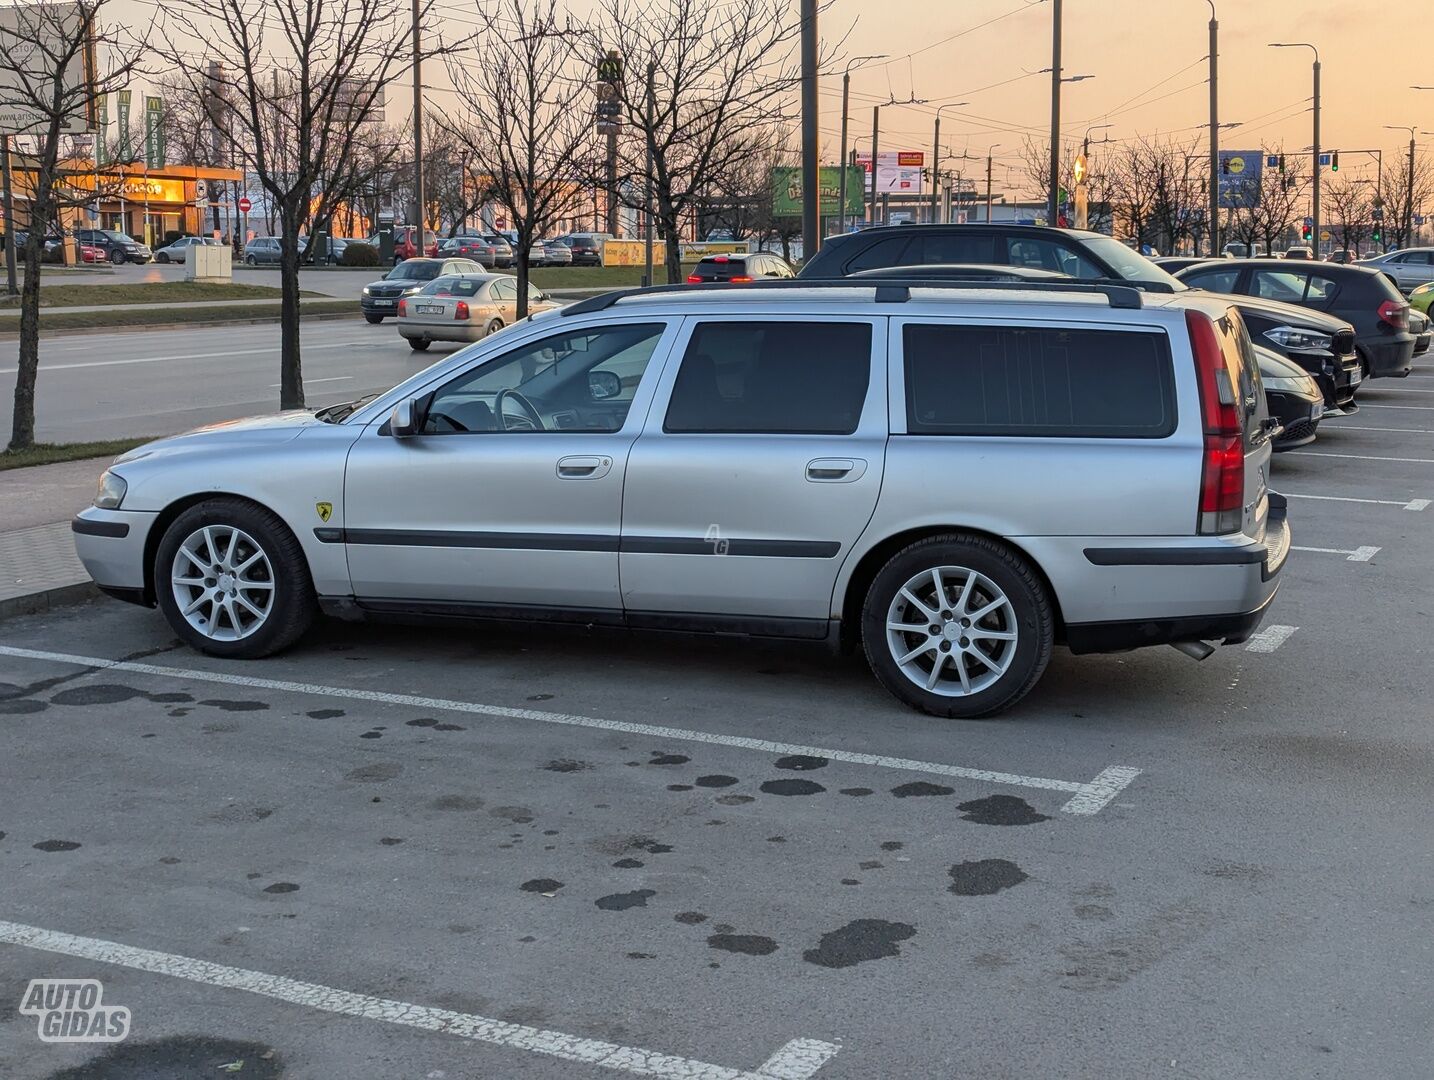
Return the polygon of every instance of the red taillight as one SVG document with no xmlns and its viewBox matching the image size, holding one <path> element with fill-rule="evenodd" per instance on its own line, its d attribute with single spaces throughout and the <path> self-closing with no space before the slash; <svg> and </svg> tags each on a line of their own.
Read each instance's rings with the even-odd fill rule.
<svg viewBox="0 0 1434 1080">
<path fill-rule="evenodd" d="M 1380 320 L 1395 330 L 1407 330 L 1409 306 L 1406 302 L 1401 301 L 1387 300 L 1378 307 L 1378 315 Z"/>
<path fill-rule="evenodd" d="M 1191 310 L 1185 314 L 1195 361 L 1201 406 L 1204 438 L 1198 524 L 1198 531 L 1207 534 L 1223 534 L 1238 531 L 1242 525 L 1245 481 L 1244 430 L 1237 402 L 1238 388 L 1210 316 Z"/>
<path fill-rule="evenodd" d="M 402 317 L 406 316 L 406 299 L 400 299 L 398 304 L 397 311 L 398 316 Z"/>
<path fill-rule="evenodd" d="M 725 264 L 730 261 L 728 256 L 724 255 L 718 255 L 713 258 L 713 263 Z"/>
<path fill-rule="evenodd" d="M 691 284 L 697 284 L 702 283 L 704 279 L 695 274 L 691 274 L 686 279 L 686 283 Z"/>
<path fill-rule="evenodd" d="M 455 320 L 467 320 L 470 316 L 470 312 L 468 304 L 464 300 L 459 300 L 456 305 L 455 312 Z"/>
<path fill-rule="evenodd" d="M 749 276 L 734 276 L 729 279 L 731 283 L 749 283 L 753 281 L 753 278 Z"/>
</svg>

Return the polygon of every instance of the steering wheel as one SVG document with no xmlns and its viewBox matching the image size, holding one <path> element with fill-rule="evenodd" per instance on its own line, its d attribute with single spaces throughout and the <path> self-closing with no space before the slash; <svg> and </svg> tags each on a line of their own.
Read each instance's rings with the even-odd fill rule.
<svg viewBox="0 0 1434 1080">
<path fill-rule="evenodd" d="M 547 430 L 540 414 L 528 399 L 516 389 L 506 388 L 500 391 L 494 401 L 494 411 L 498 419 L 501 430 L 508 431 L 508 419 L 503 408 L 505 399 L 510 398 L 517 403 L 525 415 L 533 430 L 540 431 Z"/>
</svg>

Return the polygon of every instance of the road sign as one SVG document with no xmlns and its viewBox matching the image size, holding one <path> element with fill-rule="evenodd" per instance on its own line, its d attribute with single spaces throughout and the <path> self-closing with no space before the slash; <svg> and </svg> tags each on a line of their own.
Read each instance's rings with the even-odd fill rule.
<svg viewBox="0 0 1434 1080">
<path fill-rule="evenodd" d="M 1319 165 L 1322 167 L 1328 167 L 1331 163 L 1331 155 L 1327 153 L 1323 153 L 1319 155 Z"/>
<path fill-rule="evenodd" d="M 1262 171 L 1265 161 L 1262 150 L 1248 151 L 1220 151 L 1220 171 L 1218 182 L 1218 206 L 1227 208 L 1259 205 Z"/>
<path fill-rule="evenodd" d="M 1267 155 L 1265 163 L 1267 168 L 1278 168 L 1279 163 L 1279 159 L 1278 155 Z"/>
<path fill-rule="evenodd" d="M 251 209 L 252 205 L 251 200 L 247 197 L 240 197 L 237 204 L 238 208 L 241 213 L 248 213 Z"/>
<path fill-rule="evenodd" d="M 1308 227 L 1313 227 L 1314 222 L 1313 217 L 1307 215 L 1304 219 L 1303 224 Z"/>
<path fill-rule="evenodd" d="M 1321 241 L 1326 242 L 1331 239 L 1331 233 L 1327 230 L 1322 230 L 1320 236 Z"/>
</svg>

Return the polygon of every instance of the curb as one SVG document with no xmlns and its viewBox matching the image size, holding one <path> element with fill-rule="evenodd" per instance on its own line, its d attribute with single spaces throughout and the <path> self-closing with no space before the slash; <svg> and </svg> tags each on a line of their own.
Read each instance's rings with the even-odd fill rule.
<svg viewBox="0 0 1434 1080">
<path fill-rule="evenodd" d="M 91 580 L 46 589 L 38 592 L 0 600 L 0 621 L 16 617 L 47 612 L 58 608 L 83 603 L 102 594 Z"/>
<path fill-rule="evenodd" d="M 222 326 L 234 326 L 267 324 L 277 324 L 277 314 L 271 318 L 263 317 L 205 321 L 135 323 L 116 326 L 79 327 L 51 329 L 41 328 L 42 336 L 75 336 L 99 334 L 121 333 L 136 330 L 150 330 L 159 329 L 176 330 Z M 318 313 L 307 315 L 301 313 L 300 321 L 330 321 L 355 318 L 355 312 Z M 19 332 L 0 331 L 0 342 L 18 341 Z"/>
</svg>

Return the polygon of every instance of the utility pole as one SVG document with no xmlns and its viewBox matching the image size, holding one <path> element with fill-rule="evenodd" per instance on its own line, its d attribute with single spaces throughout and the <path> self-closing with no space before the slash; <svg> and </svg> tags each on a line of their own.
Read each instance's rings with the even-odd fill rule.
<svg viewBox="0 0 1434 1080">
<path fill-rule="evenodd" d="M 931 168 L 932 185 L 931 206 L 931 220 L 934 224 L 939 220 L 938 209 L 939 201 L 939 183 L 938 179 L 940 156 L 940 113 L 944 108 L 966 106 L 969 102 L 952 102 L 939 106 L 935 114 L 933 149 Z"/>
<path fill-rule="evenodd" d="M 414 223 L 417 228 L 416 245 L 421 254 L 426 252 L 425 237 L 425 201 L 423 159 L 423 111 L 421 61 L 420 0 L 413 0 L 412 11 L 413 87 L 414 163 L 414 202 L 415 210 Z"/>
<path fill-rule="evenodd" d="M 11 151 L 11 135 L 0 135 L 0 172 L 3 172 L 3 206 L 5 217 L 5 247 L 7 291 L 10 295 L 18 295 L 15 236 L 15 225 L 12 184 Z M 96 191 L 96 202 L 98 205 L 99 191 L 97 186 Z M 35 224 L 32 220 L 30 228 L 35 228 Z"/>
<path fill-rule="evenodd" d="M 1049 182 L 1047 225 L 1054 226 L 1058 223 L 1060 143 L 1060 117 L 1062 69 L 1062 29 L 1063 7 L 1062 0 L 1052 0 L 1053 8 L 1052 58 L 1051 73 L 1051 120 Z"/>
<path fill-rule="evenodd" d="M 653 284 L 652 171 L 653 167 L 652 142 L 655 62 L 649 61 L 646 71 L 644 111 L 645 171 L 644 222 L 645 255 L 642 285 L 647 287 Z M 667 242 L 674 243 L 676 238 L 669 237 Z"/>
<path fill-rule="evenodd" d="M 803 234 L 803 259 L 810 260 L 820 249 L 822 231 L 820 212 L 819 133 L 817 6 L 817 0 L 801 0 L 802 33 L 801 38 Z"/>
<path fill-rule="evenodd" d="M 986 213 L 985 222 L 990 225 L 992 218 L 992 185 L 993 151 L 1001 144 L 993 144 L 988 150 L 986 165 Z"/>
<path fill-rule="evenodd" d="M 1218 108 L 1218 25 L 1214 0 L 1207 0 L 1210 6 L 1211 16 L 1209 23 L 1209 156 L 1208 224 L 1209 254 L 1214 259 L 1219 250 L 1218 220 L 1219 198 L 1219 131 Z"/>
<path fill-rule="evenodd" d="M 886 54 L 877 54 L 855 58 L 847 63 L 843 76 L 840 164 L 841 168 L 839 182 L 839 217 L 840 225 L 839 232 L 845 233 L 847 226 L 846 202 L 848 159 L 848 118 L 850 75 L 851 68 L 865 61 L 885 58 Z"/>
<path fill-rule="evenodd" d="M 871 167 L 870 174 L 871 178 L 870 221 L 872 225 L 878 224 L 877 196 L 877 189 L 879 150 L 879 114 L 880 106 L 873 106 L 873 113 Z"/>
<path fill-rule="evenodd" d="M 1313 108 L 1312 183 L 1312 228 L 1313 250 L 1318 256 L 1320 229 L 1320 198 L 1321 178 L 1320 167 L 1321 103 L 1321 67 L 1318 48 L 1307 41 L 1294 43 L 1270 43 L 1269 47 L 1284 48 L 1310 48 L 1314 54 L 1313 71 Z"/>
</svg>

